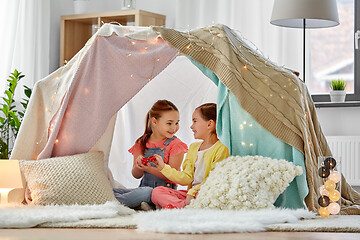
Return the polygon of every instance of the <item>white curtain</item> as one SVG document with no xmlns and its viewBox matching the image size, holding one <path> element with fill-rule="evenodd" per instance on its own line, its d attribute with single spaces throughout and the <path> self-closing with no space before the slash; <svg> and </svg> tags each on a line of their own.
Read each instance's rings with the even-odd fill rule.
<svg viewBox="0 0 360 240">
<path fill-rule="evenodd" d="M 0 0 L 0 17 L 1 31 L 0 44 L 1 48 L 0 67 L 0 95 L 3 96 L 9 74 L 16 69 L 21 72 L 26 76 L 21 80 L 20 85 L 26 85 L 32 88 L 35 82 L 49 74 L 49 50 L 50 10 L 50 0 Z M 15 96 L 17 101 L 24 97 L 22 86 L 18 86 Z"/>
<path fill-rule="evenodd" d="M 184 31 L 209 25 L 218 24 L 224 24 L 235 30 L 238 30 L 238 34 L 254 44 L 263 54 L 263 55 L 279 65 L 292 69 L 301 73 L 302 71 L 302 29 L 293 29 L 275 26 L 270 24 L 273 4 L 274 0 L 176 0 L 176 12 L 175 27 L 180 30 Z"/>
</svg>

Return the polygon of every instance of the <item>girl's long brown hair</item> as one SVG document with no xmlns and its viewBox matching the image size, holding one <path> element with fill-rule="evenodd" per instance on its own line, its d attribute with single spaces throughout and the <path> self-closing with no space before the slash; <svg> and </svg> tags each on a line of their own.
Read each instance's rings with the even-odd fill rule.
<svg viewBox="0 0 360 240">
<path fill-rule="evenodd" d="M 146 116 L 146 119 L 145 124 L 146 122 L 144 134 L 136 140 L 136 143 L 140 142 L 141 152 L 143 155 L 144 153 L 146 148 L 146 144 L 148 141 L 152 133 L 152 126 L 151 121 L 152 117 L 159 119 L 162 115 L 164 112 L 169 111 L 174 111 L 172 110 L 178 111 L 177 107 L 171 102 L 167 100 L 158 100 L 158 101 L 154 103 L 154 104 L 148 112 Z"/>
</svg>

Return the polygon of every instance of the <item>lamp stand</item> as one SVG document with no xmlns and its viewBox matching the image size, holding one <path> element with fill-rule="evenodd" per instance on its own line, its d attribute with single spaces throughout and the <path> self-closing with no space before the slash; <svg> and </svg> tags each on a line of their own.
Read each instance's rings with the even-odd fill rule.
<svg viewBox="0 0 360 240">
<path fill-rule="evenodd" d="M 303 81 L 305 84 L 305 34 L 306 30 L 305 32 L 306 28 L 306 20 L 304 17 L 303 22 Z"/>
<path fill-rule="evenodd" d="M 0 205 L 7 204 L 16 203 L 20 203 L 24 200 L 25 196 L 25 189 L 23 188 L 0 188 L 0 194 L 1 198 L 0 201 Z"/>
</svg>

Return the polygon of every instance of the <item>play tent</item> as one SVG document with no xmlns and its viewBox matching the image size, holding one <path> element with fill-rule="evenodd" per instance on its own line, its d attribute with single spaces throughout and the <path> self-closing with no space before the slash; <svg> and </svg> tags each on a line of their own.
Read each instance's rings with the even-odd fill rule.
<svg viewBox="0 0 360 240">
<path fill-rule="evenodd" d="M 180 108 L 181 126 L 178 136 L 189 144 L 192 140 L 189 131 L 192 110 L 203 102 L 217 102 L 218 106 L 217 130 L 220 139 L 230 150 L 231 155 L 258 155 L 287 160 L 306 168 L 306 173 L 296 178 L 276 202 L 277 206 L 293 208 L 307 207 L 315 211 L 317 204 L 316 184 L 317 176 L 317 157 L 332 155 L 319 125 L 313 103 L 306 87 L 292 72 L 274 64 L 254 50 L 232 30 L 222 25 L 211 26 L 187 32 L 183 32 L 159 27 L 146 28 L 142 27 L 125 27 L 106 23 L 68 63 L 36 84 L 11 156 L 14 159 L 38 159 L 75 154 L 98 150 L 105 152 L 105 165 L 110 167 L 109 176 L 124 185 L 134 184 L 129 178 L 131 163 L 131 156 L 127 151 L 144 129 L 145 113 L 157 99 L 167 98 Z M 358 206 L 360 197 L 343 179 L 342 194 L 346 204 L 342 206 L 342 212 L 360 214 Z"/>
</svg>

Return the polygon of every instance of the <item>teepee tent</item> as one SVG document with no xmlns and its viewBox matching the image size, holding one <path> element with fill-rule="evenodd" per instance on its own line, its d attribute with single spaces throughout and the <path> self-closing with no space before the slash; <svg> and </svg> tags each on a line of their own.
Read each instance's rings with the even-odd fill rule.
<svg viewBox="0 0 360 240">
<path fill-rule="evenodd" d="M 305 85 L 291 72 L 272 63 L 251 48 L 228 27 L 219 25 L 195 30 L 185 33 L 170 29 L 155 27 L 150 28 L 126 27 L 109 24 L 105 24 L 87 43 L 81 51 L 67 64 L 37 83 L 12 153 L 12 159 L 40 159 L 58 156 L 63 156 L 99 150 L 104 152 L 106 168 L 110 164 L 113 175 L 124 184 L 128 180 L 120 178 L 130 172 L 127 149 L 142 132 L 146 112 L 157 99 L 166 98 L 175 103 L 179 108 L 183 126 L 180 130 L 178 136 L 187 143 L 192 140 L 186 130 L 195 107 L 204 102 L 216 101 L 218 105 L 217 131 L 220 139 L 230 150 L 231 155 L 259 155 L 291 161 L 306 168 L 306 173 L 296 178 L 277 201 L 278 206 L 294 208 L 304 207 L 304 200 L 309 210 L 315 210 L 317 205 L 316 183 L 317 175 L 317 157 L 332 155 L 319 125 L 313 103 Z M 341 209 L 348 213 L 359 213 L 359 206 L 360 196 L 342 179 L 342 194 L 347 203 Z"/>
</svg>

